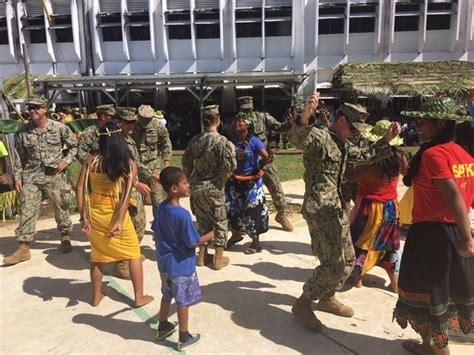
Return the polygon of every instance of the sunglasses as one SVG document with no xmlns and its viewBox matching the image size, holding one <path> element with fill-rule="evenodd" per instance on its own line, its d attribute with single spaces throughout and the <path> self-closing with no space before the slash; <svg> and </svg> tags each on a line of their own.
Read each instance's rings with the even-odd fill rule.
<svg viewBox="0 0 474 355">
<path fill-rule="evenodd" d="M 27 105 L 26 107 L 27 111 L 37 111 L 41 109 L 42 107 L 43 109 L 43 106 L 35 105 Z"/>
</svg>

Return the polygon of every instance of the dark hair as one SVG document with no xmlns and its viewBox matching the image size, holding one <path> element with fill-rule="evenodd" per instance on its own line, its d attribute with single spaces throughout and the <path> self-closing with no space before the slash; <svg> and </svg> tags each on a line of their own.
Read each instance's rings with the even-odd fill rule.
<svg viewBox="0 0 474 355">
<path fill-rule="evenodd" d="M 456 143 L 460 145 L 472 156 L 474 156 L 474 121 L 468 121 L 461 124 L 457 126 L 456 131 Z"/>
<path fill-rule="evenodd" d="M 385 178 L 390 179 L 394 177 L 399 176 L 401 169 L 401 163 L 404 155 L 402 151 L 392 146 L 392 152 L 393 152 L 392 156 L 382 160 L 376 163 L 376 165 L 380 172 L 380 180 Z"/>
<path fill-rule="evenodd" d="M 168 193 L 170 192 L 172 186 L 175 185 L 179 184 L 182 178 L 186 177 L 186 176 L 183 170 L 177 167 L 173 167 L 169 166 L 171 167 L 167 167 L 161 171 L 160 176 L 160 182 L 164 190 Z"/>
<path fill-rule="evenodd" d="M 412 159 L 409 166 L 407 174 L 403 179 L 403 183 L 407 186 L 411 186 L 414 178 L 419 171 L 421 163 L 422 156 L 424 152 L 428 149 L 441 144 L 447 143 L 453 140 L 455 131 L 455 121 L 447 121 L 443 131 L 430 141 L 421 145 L 418 151 Z"/>
<path fill-rule="evenodd" d="M 217 122 L 219 115 L 218 113 L 206 112 L 202 117 L 202 122 L 204 127 L 208 127 Z"/>
<path fill-rule="evenodd" d="M 117 181 L 120 177 L 128 175 L 130 171 L 130 161 L 132 158 L 129 148 L 123 135 L 118 125 L 112 122 L 107 122 L 99 131 L 99 153 L 102 158 L 101 169 L 113 181 Z"/>
</svg>

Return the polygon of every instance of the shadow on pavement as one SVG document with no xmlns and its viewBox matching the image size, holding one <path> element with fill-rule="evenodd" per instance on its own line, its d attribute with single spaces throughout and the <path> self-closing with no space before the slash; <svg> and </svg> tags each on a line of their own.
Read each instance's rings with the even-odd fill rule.
<svg viewBox="0 0 474 355">
<path fill-rule="evenodd" d="M 270 279 L 279 280 L 288 280 L 300 282 L 304 283 L 311 275 L 313 269 L 310 268 L 308 269 L 293 267 L 282 266 L 274 263 L 268 262 L 261 262 L 250 265 L 240 264 L 233 264 L 236 266 L 246 268 L 259 275 L 264 276 Z"/>
<path fill-rule="evenodd" d="M 287 254 L 289 253 L 299 255 L 306 255 L 313 256 L 311 249 L 310 243 L 303 243 L 295 241 L 276 241 L 274 240 L 266 242 L 265 239 L 265 235 L 263 235 L 261 239 L 262 244 L 263 248 L 272 254 L 276 255 Z"/>
</svg>

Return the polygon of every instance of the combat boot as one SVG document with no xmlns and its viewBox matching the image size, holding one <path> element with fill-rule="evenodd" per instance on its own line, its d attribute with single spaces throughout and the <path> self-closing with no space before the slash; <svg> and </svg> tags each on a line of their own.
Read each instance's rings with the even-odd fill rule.
<svg viewBox="0 0 474 355">
<path fill-rule="evenodd" d="M 118 262 L 115 264 L 115 276 L 122 279 L 130 280 L 130 274 L 129 265 L 129 261 L 127 260 L 123 260 Z"/>
<path fill-rule="evenodd" d="M 312 300 L 304 295 L 297 299 L 293 306 L 291 311 L 298 321 L 308 328 L 315 332 L 319 332 L 323 329 L 323 325 L 315 315 L 313 311 L 311 306 L 312 304 Z"/>
<path fill-rule="evenodd" d="M 292 232 L 294 228 L 288 219 L 286 213 L 284 212 L 278 212 L 276 216 L 275 217 L 275 221 L 281 225 L 283 229 L 284 230 L 288 232 Z"/>
<path fill-rule="evenodd" d="M 230 262 L 229 258 L 225 256 L 223 256 L 224 248 L 222 247 L 217 247 L 215 250 L 214 260 L 213 264 L 213 268 L 216 270 L 219 270 L 227 266 Z"/>
<path fill-rule="evenodd" d="M 352 308 L 343 304 L 343 303 L 336 299 L 334 290 L 326 294 L 319 300 L 317 310 L 322 311 L 345 317 L 351 317 L 355 314 Z"/>
<path fill-rule="evenodd" d="M 213 262 L 213 255 L 209 254 L 208 251 L 208 247 L 206 246 L 200 246 L 199 249 L 197 260 L 197 266 L 204 266 L 212 262 Z"/>
<path fill-rule="evenodd" d="M 70 236 L 66 234 L 67 235 L 62 235 L 61 240 L 61 247 L 62 253 L 69 253 L 72 251 L 72 247 L 70 239 Z"/>
<path fill-rule="evenodd" d="M 17 250 L 10 256 L 4 258 L 3 263 L 5 265 L 14 265 L 24 261 L 30 260 L 31 258 L 30 248 L 28 243 L 20 243 L 20 244 Z"/>
</svg>

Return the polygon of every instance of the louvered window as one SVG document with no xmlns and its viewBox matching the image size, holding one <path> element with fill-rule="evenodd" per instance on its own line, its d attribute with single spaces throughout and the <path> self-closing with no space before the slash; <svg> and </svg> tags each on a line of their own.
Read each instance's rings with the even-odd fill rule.
<svg viewBox="0 0 474 355">
<path fill-rule="evenodd" d="M 419 27 L 419 19 L 421 14 L 420 9 L 420 0 L 413 0 L 411 1 L 405 1 L 396 3 L 395 12 L 395 18 L 394 31 L 399 32 L 418 31 Z"/>
<path fill-rule="evenodd" d="M 167 10 L 165 13 L 165 24 L 167 27 L 168 33 L 168 37 L 170 40 L 175 39 L 191 39 L 191 21 L 189 1 L 181 0 L 167 0 Z"/>
<path fill-rule="evenodd" d="M 0 45 L 7 45 L 8 43 L 8 32 L 6 14 L 6 4 L 4 3 L 0 3 Z"/>
<path fill-rule="evenodd" d="M 236 35 L 237 38 L 254 37 L 262 37 L 262 3 L 258 1 L 259 6 L 242 6 L 245 4 L 253 5 L 258 2 L 249 0 L 250 1 L 238 1 L 237 4 L 238 6 L 235 11 Z"/>
<path fill-rule="evenodd" d="M 97 16 L 98 27 L 102 30 L 102 38 L 104 42 L 118 42 L 122 41 L 121 16 L 121 7 L 120 0 L 100 0 L 99 4 L 100 10 Z"/>
<path fill-rule="evenodd" d="M 265 37 L 286 36 L 291 36 L 292 28 L 292 7 L 291 0 L 274 0 L 270 1 L 265 1 Z"/>
<path fill-rule="evenodd" d="M 190 8 L 190 0 L 166 0 L 167 7 L 167 10 L 189 10 Z"/>
<path fill-rule="evenodd" d="M 219 0 L 196 0 L 195 5 L 194 18 L 194 22 L 196 30 L 196 38 L 200 39 L 211 38 L 220 38 L 220 27 L 219 22 L 220 18 L 219 11 Z"/>
<path fill-rule="evenodd" d="M 26 15 L 21 19 L 22 23 L 22 29 L 27 32 L 27 35 L 29 38 L 30 43 L 46 43 L 46 35 L 45 26 L 44 13 L 42 5 L 40 1 L 29 1 L 25 3 Z"/>
<path fill-rule="evenodd" d="M 99 0 L 100 14 L 101 13 L 120 13 L 121 11 L 121 1 L 119 0 Z M 99 1 L 98 0 L 94 0 L 97 1 Z"/>
<path fill-rule="evenodd" d="M 342 2 L 320 2 L 319 13 L 318 26 L 320 35 L 331 34 L 335 34 L 344 33 L 344 24 L 346 15 L 346 4 Z"/>
<path fill-rule="evenodd" d="M 127 3 L 127 13 L 144 13 L 149 11 L 148 5 L 148 1 L 146 0 L 128 0 Z"/>
<path fill-rule="evenodd" d="M 349 33 L 370 33 L 375 31 L 375 23 L 377 7 L 376 1 L 371 3 L 352 4 L 350 10 L 350 14 Z"/>
<path fill-rule="evenodd" d="M 430 0 L 428 4 L 427 21 L 426 26 L 426 30 L 449 30 L 451 26 L 451 15 L 456 13 L 451 2 L 437 2 Z"/>
</svg>

